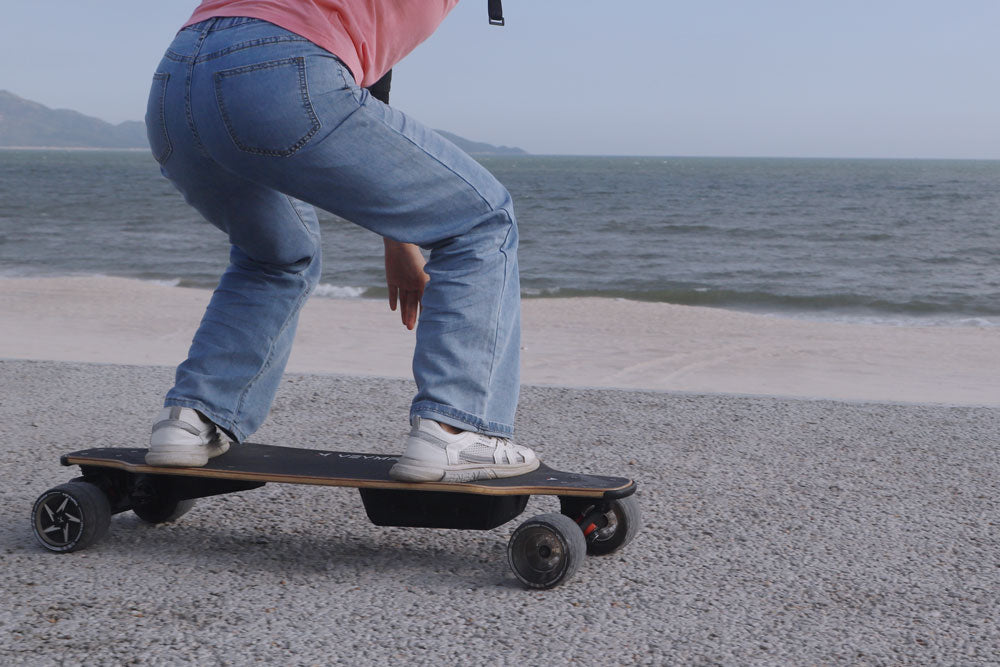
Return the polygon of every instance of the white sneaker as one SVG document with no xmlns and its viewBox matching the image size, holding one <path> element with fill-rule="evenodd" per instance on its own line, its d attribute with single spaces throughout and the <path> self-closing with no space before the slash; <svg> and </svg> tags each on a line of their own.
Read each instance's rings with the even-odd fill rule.
<svg viewBox="0 0 1000 667">
<path fill-rule="evenodd" d="M 516 476 L 533 471 L 539 466 L 539 461 L 531 449 L 511 443 L 508 439 L 488 436 L 469 431 L 456 434 L 451 434 L 434 421 L 415 417 L 415 423 L 408 438 L 405 453 L 389 471 L 391 478 L 401 481 L 416 481 L 469 482 L 474 480 Z"/>
<path fill-rule="evenodd" d="M 221 437 L 219 430 L 214 424 L 202 418 L 198 412 L 190 408 L 174 407 L 165 407 L 159 414 L 157 422 L 153 425 L 149 450 L 145 458 L 147 465 L 160 466 L 195 467 L 204 466 L 210 458 L 223 454 L 229 449 L 229 442 Z"/>
</svg>

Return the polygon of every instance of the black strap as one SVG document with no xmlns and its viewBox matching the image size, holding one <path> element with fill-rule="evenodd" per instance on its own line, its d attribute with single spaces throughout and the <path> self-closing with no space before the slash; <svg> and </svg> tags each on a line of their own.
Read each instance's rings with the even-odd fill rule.
<svg viewBox="0 0 1000 667">
<path fill-rule="evenodd" d="M 502 26 L 505 25 L 502 8 L 502 4 L 501 0 L 488 0 L 488 5 L 489 21 L 490 25 Z"/>
<path fill-rule="evenodd" d="M 392 71 L 391 68 L 387 73 L 374 84 L 367 88 L 372 96 L 386 104 L 389 104 L 389 94 L 391 85 Z"/>
</svg>

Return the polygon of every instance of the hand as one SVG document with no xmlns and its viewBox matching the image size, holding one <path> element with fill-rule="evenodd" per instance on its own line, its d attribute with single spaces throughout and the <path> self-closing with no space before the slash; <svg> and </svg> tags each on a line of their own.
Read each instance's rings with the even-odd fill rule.
<svg viewBox="0 0 1000 667">
<path fill-rule="evenodd" d="M 399 302 L 402 323 L 411 331 L 415 328 L 424 289 L 429 277 L 424 271 L 425 261 L 418 246 L 384 239 L 386 280 L 389 292 L 389 305 L 391 310 L 395 311 Z"/>
</svg>

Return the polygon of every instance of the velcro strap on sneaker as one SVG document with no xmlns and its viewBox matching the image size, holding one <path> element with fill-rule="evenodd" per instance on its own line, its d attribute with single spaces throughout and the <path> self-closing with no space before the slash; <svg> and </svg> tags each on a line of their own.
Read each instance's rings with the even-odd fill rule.
<svg viewBox="0 0 1000 667">
<path fill-rule="evenodd" d="M 523 463 L 523 458 L 517 452 L 515 445 L 510 443 L 502 442 L 497 444 L 494 457 L 495 463 L 500 464 L 514 464 L 520 462 L 516 459 L 521 458 Z"/>
<path fill-rule="evenodd" d="M 154 432 L 161 428 L 168 427 L 180 428 L 196 436 L 202 436 L 202 431 L 195 426 L 183 421 L 175 419 L 168 419 L 156 423 L 153 427 Z"/>
</svg>

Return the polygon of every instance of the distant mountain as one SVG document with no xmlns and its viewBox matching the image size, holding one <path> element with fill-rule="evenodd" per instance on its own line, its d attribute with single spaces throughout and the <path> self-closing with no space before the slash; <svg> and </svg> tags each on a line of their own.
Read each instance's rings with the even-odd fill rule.
<svg viewBox="0 0 1000 667">
<path fill-rule="evenodd" d="M 35 102 L 24 99 L 7 91 L 0 91 L 0 146 L 122 148 L 148 148 L 144 123 L 135 121 L 127 121 L 117 125 L 70 110 L 54 110 Z"/>
<path fill-rule="evenodd" d="M 479 155 L 527 155 L 528 153 L 522 149 L 514 147 L 500 146 L 496 146 L 481 142 L 472 141 L 451 133 L 441 130 L 435 130 L 440 134 L 469 154 L 474 156 Z"/>
<path fill-rule="evenodd" d="M 49 108 L 41 104 L 20 97 L 8 91 L 0 90 L 0 147 L 60 147 L 83 148 L 148 148 L 144 122 L 128 121 L 116 125 L 70 110 Z M 471 141 L 450 133 L 438 130 L 442 135 L 472 155 L 522 155 L 527 153 L 519 148 L 499 147 L 484 143 Z"/>
</svg>

